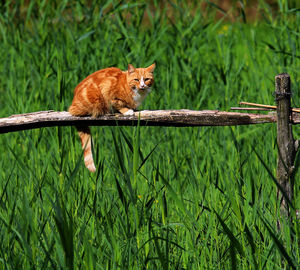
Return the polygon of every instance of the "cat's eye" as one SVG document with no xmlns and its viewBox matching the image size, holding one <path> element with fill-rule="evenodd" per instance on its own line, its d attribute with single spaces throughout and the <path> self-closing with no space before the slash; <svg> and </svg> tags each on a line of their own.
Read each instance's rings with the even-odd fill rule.
<svg viewBox="0 0 300 270">
<path fill-rule="evenodd" d="M 139 82 L 139 79 L 133 79 L 138 82 Z"/>
<path fill-rule="evenodd" d="M 145 82 L 150 80 L 150 78 L 145 78 Z"/>
</svg>

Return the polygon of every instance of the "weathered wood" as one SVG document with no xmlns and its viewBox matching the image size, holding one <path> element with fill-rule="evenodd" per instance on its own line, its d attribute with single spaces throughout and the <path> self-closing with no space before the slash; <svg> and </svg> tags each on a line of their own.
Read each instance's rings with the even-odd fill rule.
<svg viewBox="0 0 300 270">
<path fill-rule="evenodd" d="M 277 179 L 279 183 L 282 188 L 283 192 L 278 190 L 277 195 L 278 199 L 280 199 L 280 206 L 282 214 L 288 216 L 290 212 L 290 208 L 287 201 L 293 202 L 293 181 L 294 183 L 293 175 L 295 156 L 297 151 L 298 145 L 298 141 L 295 141 L 293 137 L 291 119 L 292 119 L 291 104 L 290 76 L 286 73 L 275 76 L 275 93 L 277 105 L 277 140 L 278 150 L 277 173 Z"/>
<path fill-rule="evenodd" d="M 257 111 L 273 111 L 274 109 L 265 108 L 255 107 L 231 107 L 230 110 L 242 110 Z M 276 110 L 276 107 L 275 108 Z"/>
<path fill-rule="evenodd" d="M 247 102 L 241 102 L 238 104 L 243 105 L 248 105 L 256 107 L 268 109 L 272 110 L 276 110 L 276 106 L 272 105 L 259 104 L 255 103 Z M 300 113 L 300 108 L 291 108 L 292 113 L 293 112 L 297 112 Z"/>
<path fill-rule="evenodd" d="M 214 110 L 195 111 L 191 110 L 158 110 L 154 111 L 143 111 L 135 112 L 135 115 L 131 116 L 125 116 L 120 114 L 110 115 L 104 115 L 98 118 L 86 117 L 76 117 L 72 116 L 67 112 L 45 111 L 16 115 L 5 118 L 0 118 L 0 133 L 4 133 L 37 128 L 56 126 L 68 126 L 82 124 L 93 126 L 110 126 L 123 125 L 130 126 L 137 125 L 139 119 L 140 117 L 140 125 L 145 126 L 224 126 L 243 125 L 267 123 L 272 123 L 276 122 L 276 116 L 274 115 L 254 114 L 230 112 L 225 112 Z M 300 124 L 300 116 L 298 120 Z"/>
</svg>

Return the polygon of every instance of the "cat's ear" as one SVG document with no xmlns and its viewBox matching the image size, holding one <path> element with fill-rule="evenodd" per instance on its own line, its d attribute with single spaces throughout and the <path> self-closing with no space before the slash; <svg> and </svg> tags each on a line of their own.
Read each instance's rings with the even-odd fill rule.
<svg viewBox="0 0 300 270">
<path fill-rule="evenodd" d="M 146 68 L 148 72 L 153 73 L 154 70 L 156 65 L 154 62 L 153 64 Z"/>
<path fill-rule="evenodd" d="M 135 70 L 134 66 L 130 64 L 128 64 L 128 71 L 129 73 L 133 73 Z"/>
</svg>

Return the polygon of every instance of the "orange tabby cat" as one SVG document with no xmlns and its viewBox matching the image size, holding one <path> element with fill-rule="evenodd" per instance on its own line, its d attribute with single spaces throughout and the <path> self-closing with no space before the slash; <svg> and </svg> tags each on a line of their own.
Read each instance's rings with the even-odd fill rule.
<svg viewBox="0 0 300 270">
<path fill-rule="evenodd" d="M 153 72 L 155 67 L 155 63 L 146 68 L 135 68 L 129 63 L 127 71 L 123 71 L 118 68 L 113 67 L 100 70 L 90 75 L 81 82 L 78 85 L 75 89 L 72 103 L 69 109 L 70 113 L 75 116 L 85 116 L 90 115 L 93 117 L 97 117 L 106 113 L 116 112 L 120 112 L 125 115 L 133 115 L 135 109 L 139 106 L 150 91 L 154 81 Z M 85 165 L 92 173 L 96 170 L 93 159 L 91 147 L 91 133 L 88 126 L 76 126 L 81 140 L 82 147 L 84 151 L 84 159 Z"/>
</svg>

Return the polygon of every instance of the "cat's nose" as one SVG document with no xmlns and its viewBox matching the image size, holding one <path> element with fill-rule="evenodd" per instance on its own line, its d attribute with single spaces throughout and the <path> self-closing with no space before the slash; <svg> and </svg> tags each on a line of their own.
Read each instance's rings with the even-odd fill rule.
<svg viewBox="0 0 300 270">
<path fill-rule="evenodd" d="M 140 89 L 144 89 L 146 86 L 145 82 L 144 81 L 143 77 L 141 77 L 140 84 Z"/>
</svg>

